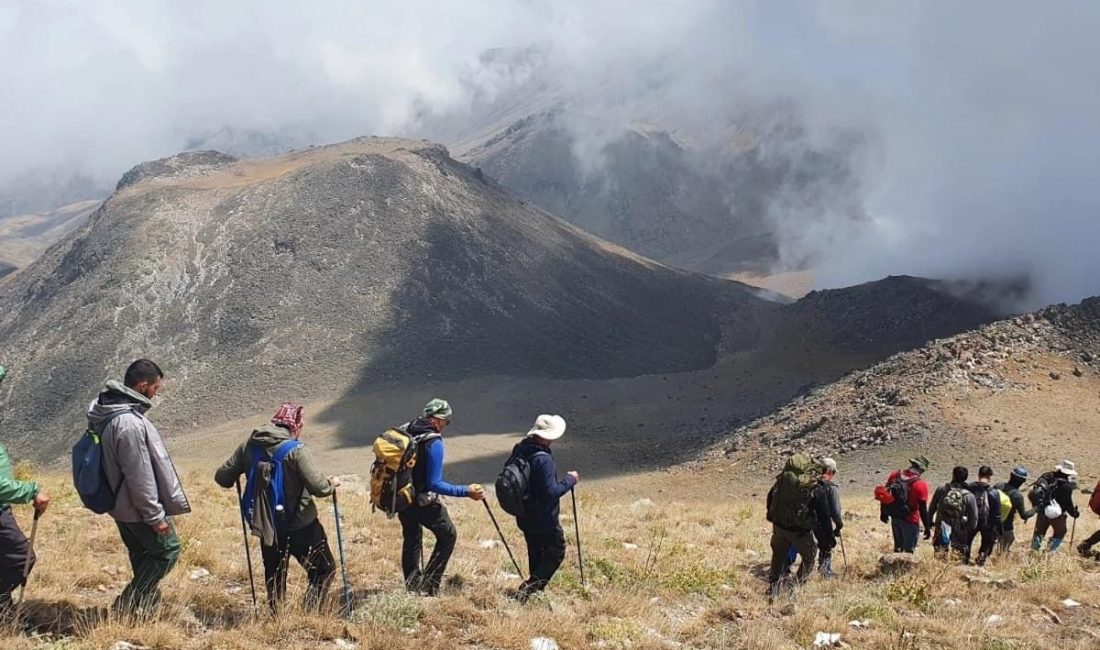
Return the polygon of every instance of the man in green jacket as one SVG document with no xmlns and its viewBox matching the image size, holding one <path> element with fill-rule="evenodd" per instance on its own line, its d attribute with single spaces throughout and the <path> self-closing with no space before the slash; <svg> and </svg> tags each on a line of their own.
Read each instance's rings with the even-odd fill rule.
<svg viewBox="0 0 1100 650">
<path fill-rule="evenodd" d="M 36 482 L 15 480 L 12 464 L 4 446 L 0 443 L 0 619 L 9 614 L 13 605 L 11 596 L 15 589 L 24 583 L 28 557 L 32 567 L 35 561 L 33 551 L 11 512 L 10 505 L 32 503 L 36 513 L 44 513 L 50 501 L 49 497 Z M 6 369 L 0 365 L 0 385 L 6 375 Z"/>
<path fill-rule="evenodd" d="M 285 402 L 268 425 L 254 430 L 248 438 L 215 473 L 215 482 L 223 488 L 231 488 L 243 474 L 251 479 L 245 498 L 247 510 L 251 499 L 253 518 L 248 522 L 260 541 L 269 607 L 273 612 L 285 596 L 288 558 L 292 556 L 307 572 L 308 585 L 303 604 L 307 610 L 320 608 L 335 574 L 336 565 L 325 531 L 320 522 L 313 497 L 331 497 L 339 483 L 334 477 L 327 478 L 317 468 L 308 448 L 298 440 L 303 427 L 303 406 Z M 274 458 L 281 455 L 283 505 L 281 511 L 269 500 L 274 488 L 265 490 L 274 478 Z"/>
</svg>

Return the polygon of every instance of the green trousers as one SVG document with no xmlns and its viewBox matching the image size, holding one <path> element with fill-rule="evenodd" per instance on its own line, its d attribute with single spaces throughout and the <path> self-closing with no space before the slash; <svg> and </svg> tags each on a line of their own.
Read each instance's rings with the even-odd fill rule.
<svg viewBox="0 0 1100 650">
<path fill-rule="evenodd" d="M 173 525 L 166 535 L 158 535 L 146 523 L 133 523 L 115 522 L 128 552 L 133 572 L 133 578 L 114 603 L 114 609 L 123 614 L 149 614 L 159 605 L 161 594 L 158 586 L 161 580 L 171 571 L 177 560 L 181 550 L 180 542 Z"/>
</svg>

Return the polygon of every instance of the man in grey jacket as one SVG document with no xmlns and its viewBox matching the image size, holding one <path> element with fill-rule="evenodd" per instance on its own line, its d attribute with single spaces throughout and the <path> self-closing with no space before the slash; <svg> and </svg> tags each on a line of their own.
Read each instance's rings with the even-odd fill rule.
<svg viewBox="0 0 1100 650">
<path fill-rule="evenodd" d="M 152 361 L 141 359 L 132 363 L 127 370 L 123 382 L 109 381 L 88 409 L 89 424 L 101 437 L 104 475 L 117 496 L 115 506 L 109 513 L 115 521 L 129 555 L 134 577 L 114 603 L 114 609 L 123 614 L 150 614 L 160 602 L 159 583 L 173 568 L 181 549 L 172 521 L 173 516 L 187 513 L 191 510 L 174 466 L 158 431 L 145 415 L 162 385 L 163 371 Z"/>
</svg>

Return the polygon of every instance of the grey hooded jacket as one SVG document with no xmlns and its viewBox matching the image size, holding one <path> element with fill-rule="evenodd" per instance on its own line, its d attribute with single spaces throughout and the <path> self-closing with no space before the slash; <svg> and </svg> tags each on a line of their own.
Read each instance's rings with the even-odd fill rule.
<svg viewBox="0 0 1100 650">
<path fill-rule="evenodd" d="M 189 513 L 191 509 L 175 468 L 157 429 L 144 415 L 152 405 L 149 399 L 116 381 L 109 381 L 88 409 L 89 424 L 101 435 L 104 473 L 110 485 L 116 492 L 116 505 L 109 513 L 115 520 L 125 523 L 144 523 L 154 526 L 171 516 Z M 122 413 L 108 421 L 111 415 Z"/>
</svg>

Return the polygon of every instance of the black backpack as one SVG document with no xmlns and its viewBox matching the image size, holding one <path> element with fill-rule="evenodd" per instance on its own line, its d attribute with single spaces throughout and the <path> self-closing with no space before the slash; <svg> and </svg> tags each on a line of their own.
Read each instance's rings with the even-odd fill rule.
<svg viewBox="0 0 1100 650">
<path fill-rule="evenodd" d="M 528 457 L 518 453 L 506 463 L 495 483 L 496 498 L 502 509 L 509 514 L 516 517 L 526 517 L 530 514 L 527 502 L 530 497 L 530 482 L 531 472 L 530 459 L 540 454 L 546 454 L 546 451 L 536 451 Z"/>
<path fill-rule="evenodd" d="M 1040 511 L 1050 504 L 1053 499 L 1054 492 L 1057 485 L 1057 482 L 1052 473 L 1047 473 L 1040 476 L 1028 493 L 1028 498 L 1034 509 Z"/>
<path fill-rule="evenodd" d="M 971 484 L 969 488 L 977 503 L 978 519 L 977 528 L 983 530 L 989 528 L 990 514 L 990 487 L 980 482 Z"/>
<path fill-rule="evenodd" d="M 886 486 L 888 493 L 893 497 L 893 501 L 886 506 L 887 514 L 896 518 L 906 518 L 912 513 L 909 504 L 909 492 L 912 483 L 918 479 L 917 477 L 911 478 L 906 478 L 899 474 L 897 478 Z"/>
</svg>

